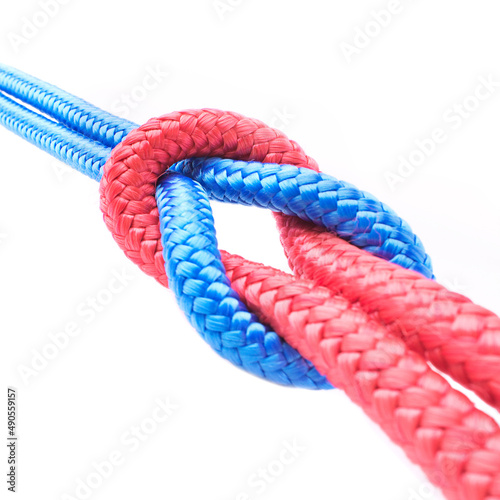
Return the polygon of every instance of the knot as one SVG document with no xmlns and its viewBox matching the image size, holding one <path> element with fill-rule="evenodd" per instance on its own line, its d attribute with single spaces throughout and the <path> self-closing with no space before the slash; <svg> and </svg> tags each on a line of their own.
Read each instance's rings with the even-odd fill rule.
<svg viewBox="0 0 500 500">
<path fill-rule="evenodd" d="M 169 167 L 178 161 L 192 157 L 209 156 L 221 156 L 226 158 L 290 164 L 318 170 L 317 164 L 303 152 L 300 146 L 280 132 L 267 126 L 258 120 L 247 118 L 237 113 L 208 109 L 171 113 L 151 120 L 129 134 L 113 151 L 104 168 L 100 185 L 101 207 L 105 222 L 119 246 L 141 269 L 164 285 L 168 286 L 163 265 L 155 193 L 157 180 Z"/>
<path fill-rule="evenodd" d="M 176 298 L 196 329 L 215 350 L 238 366 L 281 384 L 315 388 L 339 387 L 370 416 L 443 491 L 448 499 L 500 499 L 500 429 L 495 420 L 476 408 L 466 395 L 456 391 L 434 367 L 455 379 L 500 410 L 500 317 L 433 282 L 430 260 L 408 225 L 380 201 L 348 184 L 319 173 L 315 162 L 280 132 L 238 114 L 212 110 L 186 111 L 155 119 L 134 131 L 135 124 L 116 118 L 63 91 L 13 69 L 0 65 L 0 121 L 9 129 L 95 179 L 101 179 L 101 166 L 107 163 L 101 186 L 101 203 L 106 223 L 128 256 L 166 286 L 168 277 Z M 286 253 L 295 276 L 219 251 L 207 192 L 213 198 L 273 209 Z M 108 162 L 109 150 L 127 135 L 125 141 L 117 146 Z"/>
<path fill-rule="evenodd" d="M 169 171 L 160 180 L 157 193 L 166 271 L 179 303 L 193 324 L 211 341 L 214 331 L 224 330 L 228 342 L 238 345 L 244 342 L 245 335 L 240 328 L 251 329 L 247 314 L 239 309 L 237 298 L 229 288 L 224 269 L 240 297 L 294 347 L 364 410 L 406 452 L 410 459 L 423 467 L 430 479 L 437 483 L 450 498 L 468 499 L 481 478 L 481 489 L 473 498 L 499 498 L 495 495 L 500 453 L 500 430 L 493 418 L 476 409 L 464 394 L 458 392 L 411 347 L 391 333 L 380 319 L 362 309 L 359 303 L 320 285 L 321 277 L 312 281 L 295 277 L 269 267 L 247 261 L 237 256 L 226 256 L 223 267 L 217 248 L 213 219 L 207 194 L 196 181 Z M 295 218 L 288 217 L 290 238 L 302 229 L 319 229 Z M 440 286 L 431 280 L 419 278 L 435 291 Z M 354 247 L 353 252 L 366 255 L 378 263 L 382 261 Z M 262 329 L 253 326 L 255 336 L 263 335 Z M 397 266 L 382 262 L 383 269 Z M 417 273 L 398 269 L 418 278 Z M 467 355 L 468 349 L 461 349 L 461 355 Z"/>
<path fill-rule="evenodd" d="M 143 270 L 167 287 L 168 281 L 165 271 L 155 193 L 157 180 L 173 163 L 187 158 L 199 156 L 223 156 L 228 158 L 293 164 L 317 170 L 317 164 L 303 153 L 301 148 L 282 133 L 267 126 L 257 120 L 246 118 L 238 114 L 206 109 L 172 113 L 151 120 L 128 135 L 125 140 L 116 147 L 104 167 L 100 185 L 101 207 L 106 225 L 112 233 L 115 240 L 129 258 Z M 232 362 L 245 368 L 249 364 L 255 365 L 254 373 L 288 385 L 311 388 L 331 388 L 330 384 L 318 374 L 314 366 L 279 337 L 266 344 L 266 335 L 252 335 L 252 329 L 247 334 L 244 346 L 233 347 L 219 350 L 220 354 Z M 247 352 L 253 352 L 250 361 L 242 350 L 245 346 Z M 236 357 L 235 348 L 240 353 Z"/>
<path fill-rule="evenodd" d="M 354 186 L 317 172 L 317 164 L 282 133 L 267 126 L 259 121 L 216 110 L 198 110 L 173 113 L 151 120 L 128 135 L 126 139 L 114 149 L 104 168 L 100 188 L 102 209 L 107 226 L 126 255 L 144 271 L 168 287 L 168 281 L 164 267 L 155 194 L 157 179 L 174 163 L 179 162 L 175 169 L 204 181 L 204 188 L 213 188 L 211 194 L 220 199 L 255 204 L 321 224 L 330 230 L 343 235 L 350 241 L 376 254 L 405 266 L 416 269 L 428 276 L 432 275 L 430 261 L 418 239 L 397 215 L 371 195 L 358 190 Z M 257 336 L 252 328 L 247 329 L 247 338 L 241 337 L 237 346 L 218 329 L 207 329 L 196 319 L 197 329 L 215 350 L 235 364 L 263 377 L 287 385 L 315 388 L 330 388 L 329 384 L 317 373 L 316 369 L 285 342 L 261 325 L 262 332 Z M 193 160 L 189 157 L 223 155 L 230 160 Z M 233 162 L 229 159 L 252 160 L 253 163 Z M 223 253 L 224 260 L 233 258 L 229 253 Z"/>
<path fill-rule="evenodd" d="M 194 327 L 214 350 L 237 366 L 249 372 L 277 383 L 312 388 L 330 388 L 329 384 L 309 363 L 252 313 L 232 288 L 218 249 L 213 218 L 209 201 L 202 187 L 195 181 L 178 173 L 168 172 L 160 178 L 156 193 L 160 219 L 160 226 L 166 275 L 179 305 Z M 237 257 L 224 252 L 224 262 L 234 261 Z"/>
<path fill-rule="evenodd" d="M 326 388 L 333 384 L 342 389 L 436 482 L 450 498 L 465 498 L 481 476 L 483 497 L 494 498 L 500 452 L 500 429 L 493 419 L 474 407 L 473 403 L 430 366 L 430 361 L 499 409 L 500 381 L 500 320 L 495 315 L 413 271 L 393 264 L 419 269 L 424 275 L 430 273 L 430 260 L 407 225 L 382 204 L 351 186 L 317 173 L 317 165 L 292 141 L 257 121 L 212 109 L 173 114 L 152 120 L 129 135 L 107 161 L 101 183 L 101 205 L 106 223 L 124 252 L 144 270 L 166 285 L 169 277 L 178 302 L 201 335 L 222 356 L 250 372 L 276 382 L 297 387 Z M 281 238 L 296 277 L 218 250 L 208 197 L 199 183 L 178 173 L 194 176 L 216 198 L 268 207 L 275 211 Z M 156 186 L 161 175 L 177 161 L 172 171 Z M 362 249 L 339 239 L 332 231 L 341 234 Z M 197 158 L 223 155 L 224 160 Z M 248 165 L 229 160 L 252 161 Z"/>
<path fill-rule="evenodd" d="M 412 231 L 409 225 L 390 208 L 369 193 L 360 190 L 351 184 L 337 179 L 329 175 L 292 165 L 239 161 L 217 158 L 194 158 L 178 162 L 171 169 L 199 181 L 210 197 L 219 201 L 251 205 L 269 209 L 278 214 L 293 215 L 322 227 L 339 236 L 346 241 L 377 256 L 406 268 L 417 271 L 427 277 L 433 277 L 431 261 L 420 240 Z"/>
</svg>

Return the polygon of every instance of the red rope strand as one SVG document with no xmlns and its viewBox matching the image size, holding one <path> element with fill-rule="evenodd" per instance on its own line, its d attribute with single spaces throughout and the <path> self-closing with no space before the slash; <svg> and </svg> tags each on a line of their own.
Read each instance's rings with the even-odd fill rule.
<svg viewBox="0 0 500 500">
<path fill-rule="evenodd" d="M 291 267 L 296 275 L 310 279 L 360 305 L 367 313 L 383 322 L 390 332 L 403 338 L 408 346 L 417 352 L 424 355 L 439 369 L 473 391 L 491 405 L 500 411 L 500 318 L 490 311 L 471 302 L 468 298 L 448 290 L 437 282 L 424 278 L 420 274 L 391 264 L 354 247 L 332 234 L 299 219 L 277 216 L 281 239 Z"/>
<path fill-rule="evenodd" d="M 500 431 L 494 420 L 474 407 L 467 397 L 453 389 L 442 376 L 433 371 L 423 356 L 498 408 L 500 399 L 499 380 L 500 320 L 494 314 L 447 290 L 433 281 L 372 256 L 315 227 L 294 218 L 277 215 L 283 246 L 296 273 L 311 280 L 297 278 L 224 252 L 222 258 L 232 285 L 249 307 L 273 328 L 365 411 L 451 499 L 462 500 L 500 500 Z M 304 154 L 296 143 L 258 121 L 215 110 L 197 110 L 170 114 L 150 121 L 132 133 L 116 148 L 105 166 L 101 187 L 101 206 L 106 224 L 125 253 L 146 272 L 166 286 L 155 194 L 156 180 L 169 166 L 182 159 L 199 156 L 221 156 L 227 158 L 291 164 L 318 170 L 315 162 Z"/>
</svg>

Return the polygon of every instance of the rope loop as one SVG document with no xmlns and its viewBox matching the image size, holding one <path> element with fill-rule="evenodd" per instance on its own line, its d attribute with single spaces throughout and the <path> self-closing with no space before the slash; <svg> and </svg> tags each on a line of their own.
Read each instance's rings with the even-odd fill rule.
<svg viewBox="0 0 500 500">
<path fill-rule="evenodd" d="M 321 285 L 321 279 L 303 279 L 223 252 L 224 266 L 219 255 L 208 195 L 199 183 L 178 173 L 169 172 L 160 179 L 157 190 L 165 269 L 178 302 L 193 324 L 210 343 L 216 331 L 224 331 L 228 345 L 240 346 L 248 335 L 263 336 L 262 325 L 254 329 L 248 326 L 249 313 L 239 301 L 239 297 L 289 343 L 314 364 L 329 381 L 345 391 L 392 439 L 404 449 L 409 458 L 422 467 L 434 483 L 441 487 L 450 499 L 497 499 L 498 465 L 500 458 L 500 429 L 494 419 L 478 410 L 465 395 L 453 389 L 446 379 L 434 371 L 421 354 L 389 331 L 379 317 L 364 310 L 359 302 Z M 299 234 L 307 223 L 292 217 L 282 217 L 290 223 L 289 232 Z M 425 278 L 418 278 L 435 289 L 440 286 Z M 228 276 L 237 294 L 230 289 Z M 416 272 L 401 270 L 407 273 L 418 277 Z M 398 268 L 394 264 L 384 263 L 388 267 Z M 293 249 L 300 253 L 300 245 Z M 374 261 L 381 260 L 368 255 Z"/>
<path fill-rule="evenodd" d="M 267 126 L 257 120 L 246 118 L 238 114 L 209 109 L 173 113 L 151 120 L 128 135 L 126 139 L 114 149 L 104 168 L 101 183 L 101 206 L 105 221 L 117 242 L 129 258 L 166 287 L 168 282 L 164 267 L 155 194 L 157 179 L 170 167 L 193 176 L 215 181 L 211 194 L 215 198 L 256 204 L 322 224 L 329 229 L 345 235 L 353 243 L 408 267 L 415 267 L 427 276 L 432 275 L 429 259 L 420 241 L 394 212 L 373 197 L 329 176 L 319 173 L 316 163 L 282 133 Z M 330 388 L 330 384 L 318 374 L 314 367 L 285 342 L 278 338 L 268 341 L 272 333 L 253 334 L 254 330 L 249 328 L 247 338 L 241 337 L 239 346 L 224 337 L 223 332 L 203 326 L 198 317 L 190 312 L 189 316 L 201 334 L 218 353 L 235 364 L 263 377 L 287 385 L 312 388 Z M 195 157 L 221 155 L 229 159 L 191 159 Z M 277 163 L 294 162 L 286 166 Z"/>
<path fill-rule="evenodd" d="M 170 114 L 147 122 L 115 148 L 104 168 L 100 191 L 105 222 L 126 254 L 144 270 L 167 287 L 169 280 L 180 306 L 206 341 L 223 357 L 252 373 L 285 385 L 314 388 L 340 387 L 384 430 L 450 499 L 500 499 L 500 429 L 493 419 L 474 407 L 473 403 L 431 368 L 429 360 L 497 407 L 500 370 L 495 346 L 500 344 L 500 319 L 424 276 L 432 276 L 429 259 L 409 227 L 379 201 L 319 172 L 316 163 L 281 133 L 243 116 L 214 110 L 197 110 Z M 218 250 L 208 197 L 273 209 L 285 250 L 297 277 Z M 411 269 L 413 258 L 422 274 L 381 259 L 397 259 Z M 338 238 L 337 234 L 343 235 L 370 253 Z"/>
<path fill-rule="evenodd" d="M 409 226 L 386 205 L 349 184 L 319 172 L 317 164 L 281 132 L 239 114 L 210 109 L 176 112 L 150 120 L 140 127 L 97 108 L 87 102 L 13 68 L 0 64 L 0 124 L 100 183 L 101 206 L 107 226 L 128 257 L 166 287 L 169 283 L 180 305 L 196 329 L 218 353 L 236 365 L 256 375 L 284 385 L 314 389 L 340 388 L 385 431 L 451 500 L 500 500 L 500 428 L 494 419 L 476 408 L 466 395 L 454 389 L 435 368 L 450 376 L 500 411 L 500 317 L 434 282 L 430 259 Z M 218 249 L 209 198 L 267 208 L 274 211 L 281 239 L 294 276 Z"/>
<path fill-rule="evenodd" d="M 104 219 L 114 238 L 127 256 L 143 270 L 167 287 L 168 281 L 165 271 L 159 224 L 159 216 L 155 198 L 156 184 L 160 176 L 177 161 L 192 157 L 220 155 L 237 159 L 255 159 L 267 162 L 294 162 L 317 170 L 317 164 L 304 154 L 300 147 L 281 133 L 268 127 L 258 120 L 249 119 L 237 114 L 208 109 L 172 113 L 150 121 L 128 135 L 126 139 L 114 149 L 104 168 L 100 185 L 101 203 Z M 332 388 L 325 378 L 319 375 L 310 361 L 306 360 L 284 341 L 271 333 L 255 335 L 253 328 L 247 331 L 247 337 L 240 339 L 241 345 L 235 346 L 234 342 L 226 342 L 218 329 L 213 330 L 213 336 L 208 338 L 201 328 L 200 333 L 210 340 L 210 344 L 223 356 L 235 364 L 261 376 L 286 385 L 309 388 Z"/>
</svg>

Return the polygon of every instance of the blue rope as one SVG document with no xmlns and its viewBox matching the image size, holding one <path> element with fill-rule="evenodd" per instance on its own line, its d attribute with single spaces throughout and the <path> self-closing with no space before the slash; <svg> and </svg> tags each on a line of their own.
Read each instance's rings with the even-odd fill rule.
<svg viewBox="0 0 500 500">
<path fill-rule="evenodd" d="M 313 366 L 273 332 L 259 322 L 245 307 L 231 289 L 218 253 L 210 207 L 203 189 L 194 181 L 172 173 L 159 182 L 157 196 L 162 219 L 162 232 L 167 275 L 182 307 L 195 327 L 215 350 L 235 364 L 255 374 L 282 384 L 313 388 L 331 388 L 328 382 L 316 372 Z M 321 225 L 374 254 L 432 277 L 431 263 L 420 241 L 412 232 L 409 226 L 390 209 L 372 196 L 330 176 L 291 166 L 241 162 L 216 158 L 184 160 L 169 169 L 194 177 L 214 199 L 254 205 L 297 216 Z M 102 169 L 112 150 L 138 125 L 109 114 L 74 96 L 12 68 L 0 64 L 0 124 L 79 171 L 98 181 L 102 178 Z M 210 280 L 199 284 L 196 272 Z M 189 255 L 193 261 L 188 265 L 184 259 Z M 188 233 L 181 231 L 182 226 L 190 228 Z"/>
<path fill-rule="evenodd" d="M 326 175 L 288 165 L 272 165 L 255 162 L 247 163 L 216 159 L 195 159 L 182 162 L 171 168 L 197 178 L 215 199 L 257 205 L 312 221 L 334 232 L 353 244 L 389 261 L 419 272 L 428 277 L 433 277 L 431 262 L 420 240 L 413 233 L 408 224 L 396 215 L 391 209 L 371 195 L 347 183 Z M 100 180 L 103 167 L 115 146 L 138 125 L 114 116 L 55 87 L 7 66 L 0 64 L 0 91 L 11 93 L 16 98 L 23 100 L 60 123 L 54 122 L 29 110 L 0 93 L 0 121 L 8 128 L 93 179 Z"/>
<path fill-rule="evenodd" d="M 335 233 L 347 241 L 377 256 L 402 266 L 419 272 L 427 277 L 433 277 L 430 257 L 426 253 L 420 240 L 412 231 L 409 225 L 396 214 L 393 210 L 369 193 L 359 190 L 355 186 L 323 173 L 318 173 L 309 169 L 286 165 L 239 161 L 217 158 L 195 158 L 181 161 L 171 167 L 171 171 L 179 172 L 200 182 L 211 198 L 219 201 L 258 206 L 289 215 L 294 215 L 323 227 Z"/>
<path fill-rule="evenodd" d="M 0 90 L 25 103 L 35 108 L 58 121 L 67 127 L 90 139 L 112 148 L 124 139 L 137 125 L 127 120 L 117 117 L 98 108 L 81 99 L 70 94 L 55 86 L 49 84 L 9 66 L 0 64 Z"/>
<path fill-rule="evenodd" d="M 96 180 L 100 180 L 102 173 L 102 169 L 111 152 L 110 148 L 70 130 L 59 123 L 52 121 L 41 115 L 35 113 L 14 101 L 0 92 L 0 123 L 5 127 L 28 141 L 43 150 L 77 170 Z"/>
<path fill-rule="evenodd" d="M 331 387 L 327 380 L 307 361 L 274 332 L 260 322 L 243 304 L 229 282 L 218 250 L 213 218 L 208 196 L 199 183 L 183 175 L 169 172 L 158 181 L 156 197 L 159 212 L 165 269 L 169 282 L 169 288 L 173 291 L 180 306 L 194 327 L 211 347 L 224 358 L 249 372 L 280 384 L 313 389 L 326 389 Z"/>
</svg>

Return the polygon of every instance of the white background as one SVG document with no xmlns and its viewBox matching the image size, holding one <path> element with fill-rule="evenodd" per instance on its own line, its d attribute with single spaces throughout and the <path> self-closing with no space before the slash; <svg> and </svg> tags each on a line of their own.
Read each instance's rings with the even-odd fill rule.
<svg viewBox="0 0 500 500">
<path fill-rule="evenodd" d="M 133 267 L 115 244 L 101 219 L 96 183 L 75 172 L 60 171 L 56 161 L 5 130 L 0 130 L 0 242 L 2 395 L 10 384 L 19 392 L 19 469 L 17 498 L 49 500 L 75 494 L 77 479 L 86 480 L 95 462 L 104 461 L 114 451 L 122 452 L 126 460 L 91 494 L 91 499 L 118 498 L 236 500 L 243 491 L 253 499 L 440 499 L 441 493 L 429 491 L 425 476 L 340 391 L 320 392 L 285 389 L 254 378 L 218 358 L 190 327 L 178 309 L 172 294 Z M 481 76 L 500 82 L 499 1 L 402 0 L 397 14 L 348 61 L 340 44 L 350 44 L 376 13 L 389 7 L 388 1 L 221 0 L 218 11 L 212 1 L 137 1 L 69 0 L 17 50 L 12 42 L 27 22 L 42 12 L 39 1 L 25 0 L 3 4 L 0 19 L 0 60 L 54 84 L 108 110 L 123 113 L 139 124 L 156 115 L 185 108 L 212 107 L 237 111 L 281 128 L 319 162 L 322 170 L 371 192 L 394 208 L 420 236 L 433 260 L 438 280 L 500 314 L 500 206 L 499 187 L 500 87 L 459 125 L 446 121 L 448 110 L 473 94 Z M 287 270 L 271 214 L 255 209 L 214 205 L 220 247 Z M 49 334 L 59 332 L 72 320 L 82 328 L 81 335 L 26 384 L 19 375 L 19 365 L 30 365 L 34 352 L 50 343 Z M 392 190 L 384 174 L 397 171 L 399 155 L 409 156 L 417 140 L 429 138 L 436 127 L 444 128 L 448 138 L 419 167 Z M 121 442 L 121 435 L 152 415 L 157 397 L 168 397 L 180 407 L 134 453 Z M 111 276 L 125 268 L 135 278 L 88 324 L 76 308 L 106 288 Z M 306 448 L 263 492 L 248 484 L 253 474 L 279 457 L 285 439 Z M 153 67 L 167 74 L 146 96 L 138 88 Z M 117 101 L 125 94 L 141 98 L 126 110 Z"/>
</svg>

